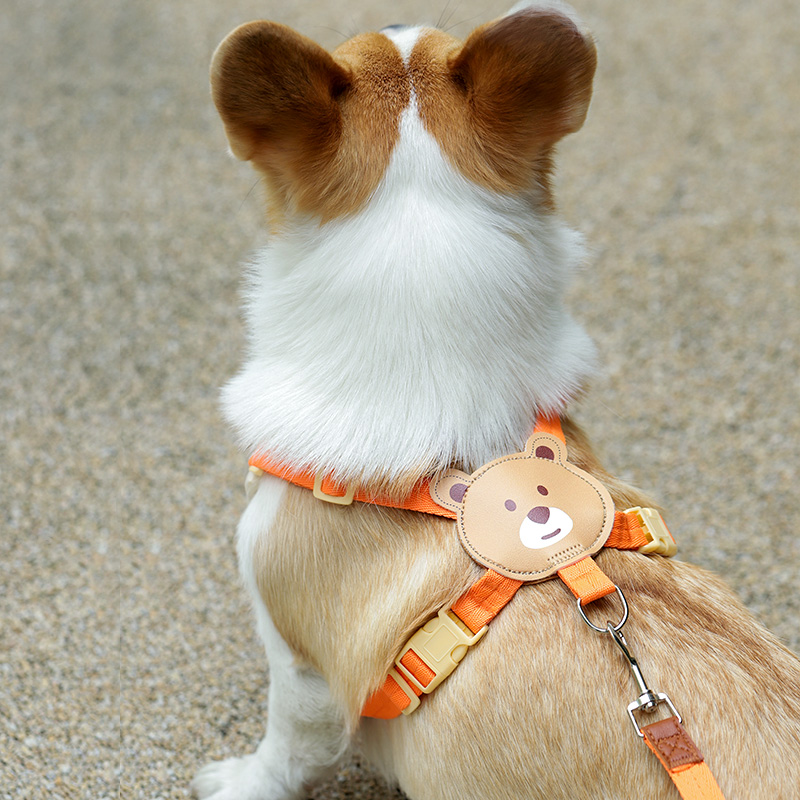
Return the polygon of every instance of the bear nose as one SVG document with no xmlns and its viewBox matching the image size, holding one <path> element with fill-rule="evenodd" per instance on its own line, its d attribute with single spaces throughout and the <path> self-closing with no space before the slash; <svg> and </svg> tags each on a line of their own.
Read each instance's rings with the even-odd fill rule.
<svg viewBox="0 0 800 800">
<path fill-rule="evenodd" d="M 527 517 L 533 522 L 539 524 L 543 524 L 547 522 L 550 516 L 550 508 L 543 506 L 535 507 L 528 513 Z"/>
</svg>

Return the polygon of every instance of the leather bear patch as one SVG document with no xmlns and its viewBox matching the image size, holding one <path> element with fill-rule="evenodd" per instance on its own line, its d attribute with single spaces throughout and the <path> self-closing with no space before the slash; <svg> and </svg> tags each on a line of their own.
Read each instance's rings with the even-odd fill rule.
<svg viewBox="0 0 800 800">
<path fill-rule="evenodd" d="M 535 433 L 528 441 L 524 452 L 501 457 L 483 466 L 471 475 L 452 469 L 431 483 L 430 493 L 435 502 L 456 512 L 460 541 L 472 558 L 484 566 L 510 578 L 528 581 L 540 581 L 553 575 L 560 569 L 600 550 L 610 534 L 614 519 L 614 504 L 605 486 L 588 474 L 567 461 L 565 444 L 550 434 Z"/>
</svg>

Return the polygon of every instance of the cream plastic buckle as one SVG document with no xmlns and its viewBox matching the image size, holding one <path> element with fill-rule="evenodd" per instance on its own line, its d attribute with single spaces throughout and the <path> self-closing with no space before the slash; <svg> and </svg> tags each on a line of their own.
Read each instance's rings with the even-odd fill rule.
<svg viewBox="0 0 800 800">
<path fill-rule="evenodd" d="M 265 472 L 261 469 L 253 465 L 250 465 L 246 477 L 244 487 L 247 501 L 249 502 L 256 493 L 261 477 Z"/>
<path fill-rule="evenodd" d="M 349 486 L 343 496 L 336 496 L 325 493 L 322 489 L 323 474 L 320 470 L 316 475 L 313 490 L 313 496 L 320 500 L 334 504 L 341 505 L 352 505 L 354 498 L 354 486 Z"/>
<path fill-rule="evenodd" d="M 651 508 L 645 507 L 631 507 L 624 512 L 633 514 L 638 518 L 645 533 L 650 541 L 637 550 L 643 554 L 654 554 L 666 556 L 674 556 L 677 552 L 677 545 L 663 520 L 658 512 Z"/>
<path fill-rule="evenodd" d="M 488 629 L 488 624 L 475 634 L 447 607 L 438 612 L 438 616 L 430 620 L 410 638 L 395 661 L 395 668 L 409 683 L 415 686 L 423 693 L 429 694 L 451 674 L 463 658 L 469 648 L 478 642 L 485 634 Z M 429 683 L 424 687 L 400 661 L 411 649 L 431 670 L 434 674 Z M 402 713 L 408 714 L 415 709 L 410 707 Z"/>
</svg>

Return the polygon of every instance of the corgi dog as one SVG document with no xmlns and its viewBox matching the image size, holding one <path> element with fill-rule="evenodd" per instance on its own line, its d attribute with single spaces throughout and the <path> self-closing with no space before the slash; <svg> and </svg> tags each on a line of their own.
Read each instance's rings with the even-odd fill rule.
<svg viewBox="0 0 800 800">
<path fill-rule="evenodd" d="M 196 797 L 214 800 L 286 800 L 303 797 L 355 750 L 412 800 L 677 799 L 675 774 L 702 762 L 661 765 L 636 734 L 625 711 L 642 686 L 667 692 L 723 794 L 692 795 L 743 800 L 800 798 L 800 661 L 757 623 L 719 579 L 687 563 L 630 549 L 602 548 L 593 561 L 626 598 L 631 611 L 623 639 L 615 624 L 620 602 L 611 594 L 584 610 L 558 579 L 524 583 L 448 677 L 410 713 L 391 718 L 362 715 L 387 681 L 406 642 L 427 622 L 462 598 L 488 571 L 461 542 L 469 492 L 503 493 L 506 480 L 481 481 L 482 469 L 513 454 L 573 472 L 559 493 L 532 478 L 539 500 L 500 497 L 508 513 L 519 513 L 523 549 L 553 547 L 576 517 L 570 481 L 601 487 L 602 513 L 652 504 L 603 468 L 568 410 L 596 368 L 592 341 L 565 309 L 564 291 L 585 254 L 581 238 L 557 217 L 551 187 L 554 146 L 582 126 L 590 101 L 596 56 L 593 39 L 573 10 L 559 2 L 522 3 L 461 41 L 436 28 L 395 25 L 350 39 L 331 52 L 283 25 L 261 20 L 238 27 L 219 45 L 211 65 L 212 91 L 233 155 L 254 165 L 265 185 L 270 239 L 251 265 L 247 296 L 249 351 L 241 372 L 224 388 L 222 406 L 242 446 L 278 467 L 252 470 L 253 492 L 236 532 L 240 570 L 267 653 L 270 679 L 266 735 L 252 754 L 203 766 L 191 784 Z M 450 516 L 411 510 L 406 501 L 426 481 Z M 545 446 L 530 434 L 542 419 L 557 419 L 564 442 Z M 547 504 L 547 493 L 562 497 L 567 510 Z M 315 490 L 293 478 L 316 475 Z M 670 713 L 654 701 L 654 719 Z"/>
</svg>

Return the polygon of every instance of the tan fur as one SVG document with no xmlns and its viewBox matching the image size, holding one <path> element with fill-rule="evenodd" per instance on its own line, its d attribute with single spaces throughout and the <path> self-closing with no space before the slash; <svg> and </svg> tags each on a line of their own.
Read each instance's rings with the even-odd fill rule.
<svg viewBox="0 0 800 800">
<path fill-rule="evenodd" d="M 674 798 L 674 787 L 630 727 L 624 708 L 637 694 L 627 666 L 606 635 L 594 634 L 579 618 L 574 599 L 556 579 L 522 588 L 450 679 L 411 717 L 387 722 L 367 722 L 366 753 L 385 757 L 391 741 L 397 776 L 413 797 L 446 799 L 478 796 L 491 800 L 519 797 L 566 798 Z M 403 643 L 418 626 L 483 574 L 458 545 L 454 523 L 425 515 L 357 504 L 345 509 L 316 501 L 310 492 L 292 487 L 274 528 L 258 542 L 254 563 L 261 595 L 279 631 L 299 658 L 322 672 L 355 729 L 363 703 L 382 680 Z M 730 800 L 785 797 L 786 778 L 767 764 L 796 770 L 800 743 L 800 666 L 797 659 L 762 629 L 718 578 L 679 561 L 605 549 L 595 560 L 623 590 L 632 608 L 625 632 L 652 686 L 671 695 Z M 633 489 L 610 479 L 598 464 L 578 426 L 565 421 L 570 458 L 609 486 L 617 507 L 648 502 Z M 590 795 L 571 792 L 574 754 L 583 752 L 597 784 Z M 597 602 L 590 611 L 598 625 L 620 614 L 616 599 Z M 764 740 L 765 718 L 776 735 Z M 478 718 L 483 738 L 474 741 Z"/>
</svg>

